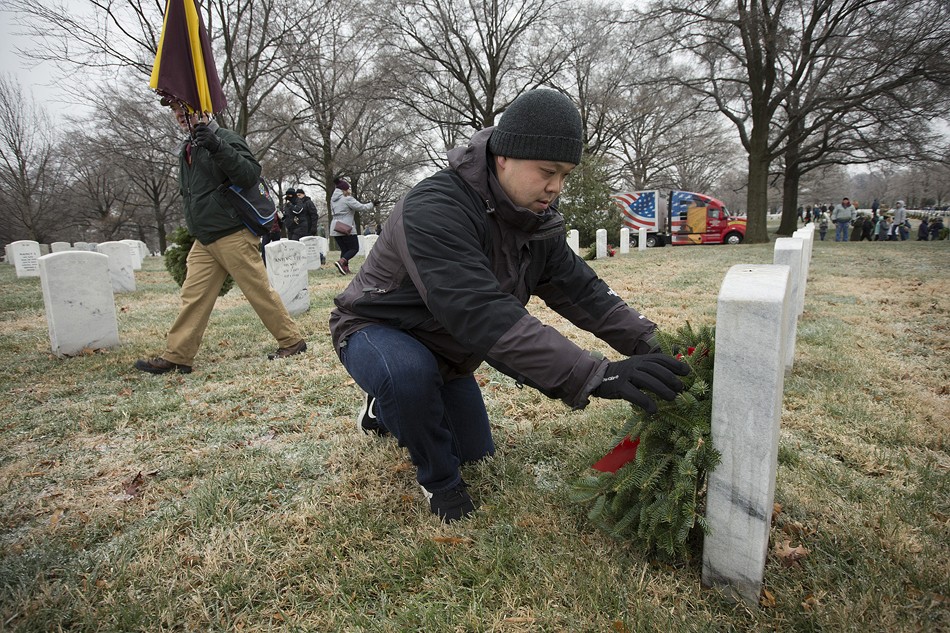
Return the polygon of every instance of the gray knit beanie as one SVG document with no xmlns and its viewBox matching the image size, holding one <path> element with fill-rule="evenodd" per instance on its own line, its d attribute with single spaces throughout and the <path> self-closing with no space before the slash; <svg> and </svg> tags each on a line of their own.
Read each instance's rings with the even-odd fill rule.
<svg viewBox="0 0 950 633">
<path fill-rule="evenodd" d="M 583 147 L 583 133 L 581 117 L 577 109 L 567 96 L 554 90 L 536 89 L 522 94 L 514 100 L 504 112 L 499 123 L 492 133 L 487 148 L 496 156 L 522 159 L 555 161 L 580 164 Z"/>
</svg>

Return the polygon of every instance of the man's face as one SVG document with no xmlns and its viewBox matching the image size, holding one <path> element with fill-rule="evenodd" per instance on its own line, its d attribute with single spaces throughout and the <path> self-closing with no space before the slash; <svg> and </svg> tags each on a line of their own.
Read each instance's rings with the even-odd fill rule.
<svg viewBox="0 0 950 633">
<path fill-rule="evenodd" d="M 572 163 L 542 160 L 519 159 L 504 157 L 496 157 L 497 176 L 502 188 L 515 204 L 537 213 L 543 213 L 560 194 L 566 178 L 576 166 Z"/>
<path fill-rule="evenodd" d="M 177 103 L 171 106 L 174 116 L 180 128 L 185 132 L 190 132 L 198 122 L 207 122 L 207 118 L 199 115 L 194 112 L 187 112 Z"/>
<path fill-rule="evenodd" d="M 305 196 L 305 194 L 301 193 L 297 193 L 296 195 L 297 199 L 298 199 L 302 200 Z"/>
<path fill-rule="evenodd" d="M 850 206 L 850 201 L 848 198 L 844 198 L 842 201 L 842 206 L 846 207 Z"/>
</svg>

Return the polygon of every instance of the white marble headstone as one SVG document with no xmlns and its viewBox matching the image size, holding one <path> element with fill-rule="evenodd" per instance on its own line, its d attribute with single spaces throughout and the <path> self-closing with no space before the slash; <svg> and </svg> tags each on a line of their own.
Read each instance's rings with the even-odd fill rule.
<svg viewBox="0 0 950 633">
<path fill-rule="evenodd" d="M 793 368 L 797 331 L 798 315 L 803 311 L 799 308 L 800 288 L 804 284 L 803 267 L 803 261 L 805 245 L 803 240 L 798 238 L 777 238 L 774 244 L 773 263 L 788 266 L 790 274 L 791 294 L 791 307 L 786 313 L 785 333 L 786 337 L 785 346 L 786 353 L 785 362 L 785 371 L 789 371 Z"/>
<path fill-rule="evenodd" d="M 292 316 L 309 310 L 310 302 L 308 285 L 307 252 L 306 246 L 298 241 L 290 240 L 282 240 L 265 244 L 266 269 L 271 285 L 280 297 L 286 308 Z"/>
<path fill-rule="evenodd" d="M 327 237 L 321 236 L 317 236 L 319 243 L 320 252 L 324 259 L 326 258 L 329 252 L 329 241 Z"/>
<path fill-rule="evenodd" d="M 809 224 L 804 227 L 795 231 L 792 236 L 804 240 L 802 282 L 799 288 L 798 306 L 799 314 L 803 314 L 804 308 L 804 301 L 813 249 L 815 228 L 814 224 Z"/>
<path fill-rule="evenodd" d="M 125 241 L 113 241 L 98 244 L 98 252 L 107 256 L 111 281 L 115 293 L 135 292 L 136 288 L 133 259 L 137 256 L 137 247 L 133 248 Z"/>
<path fill-rule="evenodd" d="M 126 245 L 130 252 L 132 267 L 133 265 L 133 270 L 141 270 L 142 266 L 142 256 L 138 240 L 125 239 L 120 241 L 122 243 Z"/>
<path fill-rule="evenodd" d="M 596 259 L 601 259 L 607 257 L 607 233 L 606 229 L 596 229 Z"/>
<path fill-rule="evenodd" d="M 70 243 L 60 241 L 51 243 L 51 253 L 65 252 L 73 249 Z"/>
<path fill-rule="evenodd" d="M 364 257 L 368 257 L 378 239 L 379 235 L 374 234 L 364 236 L 363 243 Z"/>
<path fill-rule="evenodd" d="M 321 268 L 320 245 L 320 238 L 316 236 L 304 236 L 298 241 L 306 247 L 307 261 L 307 270 L 315 270 Z"/>
<path fill-rule="evenodd" d="M 648 237 L 646 228 L 639 228 L 638 231 L 638 250 L 643 251 L 647 249 L 647 237 Z"/>
<path fill-rule="evenodd" d="M 110 348 L 119 344 L 117 320 L 112 286 L 107 255 L 85 251 L 69 251 L 42 256 L 39 260 L 40 277 L 52 351 L 59 356 L 75 355 L 86 349 Z"/>
<path fill-rule="evenodd" d="M 89 251 L 89 243 L 84 241 L 78 241 L 73 243 L 73 250 Z"/>
<path fill-rule="evenodd" d="M 625 227 L 620 230 L 619 254 L 629 254 L 630 238 L 630 228 Z"/>
<path fill-rule="evenodd" d="M 706 515 L 711 531 L 704 539 L 702 580 L 704 585 L 720 587 L 753 605 L 758 605 L 767 555 L 777 468 L 777 458 L 785 372 L 785 335 L 786 311 L 792 308 L 789 266 L 774 265 L 735 265 L 727 273 L 718 296 L 711 428 L 713 445 L 722 455 L 722 461 L 709 476 Z"/>
<path fill-rule="evenodd" d="M 569 246 L 573 251 L 577 255 L 579 255 L 579 231 L 576 229 L 570 229 L 567 234 L 567 241 Z"/>
<path fill-rule="evenodd" d="M 18 278 L 40 276 L 38 260 L 41 257 L 39 243 L 31 240 L 21 240 L 10 243 L 10 247 L 9 256 L 11 257 L 16 270 L 16 274 Z"/>
</svg>

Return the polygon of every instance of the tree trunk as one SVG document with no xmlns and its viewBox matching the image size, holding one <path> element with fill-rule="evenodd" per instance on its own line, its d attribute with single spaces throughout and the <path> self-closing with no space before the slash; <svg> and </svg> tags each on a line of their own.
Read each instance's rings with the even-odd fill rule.
<svg viewBox="0 0 950 633">
<path fill-rule="evenodd" d="M 800 181 L 800 174 L 797 165 L 789 165 L 787 162 L 783 180 L 783 207 L 780 226 L 776 233 L 781 236 L 791 236 L 798 227 L 798 189 Z"/>
<path fill-rule="evenodd" d="M 768 125 L 762 126 L 757 125 L 753 127 L 748 150 L 748 188 L 746 209 L 747 213 L 746 243 L 769 243 L 767 229 L 769 160 L 768 155 Z"/>
</svg>

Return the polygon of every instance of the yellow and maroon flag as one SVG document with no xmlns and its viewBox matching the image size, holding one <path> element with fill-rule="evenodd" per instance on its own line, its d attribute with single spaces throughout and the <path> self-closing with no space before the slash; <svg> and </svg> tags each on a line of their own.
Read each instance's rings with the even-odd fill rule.
<svg viewBox="0 0 950 633">
<path fill-rule="evenodd" d="M 215 66 L 208 36 L 195 0 L 167 0 L 163 26 L 149 86 L 165 99 L 187 105 L 193 112 L 216 114 L 226 108 L 227 104 Z"/>
</svg>

